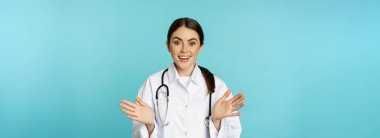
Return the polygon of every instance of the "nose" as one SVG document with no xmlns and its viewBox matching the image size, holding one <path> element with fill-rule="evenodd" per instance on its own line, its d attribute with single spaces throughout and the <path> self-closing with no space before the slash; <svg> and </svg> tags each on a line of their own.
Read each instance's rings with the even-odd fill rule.
<svg viewBox="0 0 380 138">
<path fill-rule="evenodd" d="M 186 44 L 182 44 L 182 46 L 180 52 L 182 53 L 186 53 L 188 50 L 188 46 Z"/>
</svg>

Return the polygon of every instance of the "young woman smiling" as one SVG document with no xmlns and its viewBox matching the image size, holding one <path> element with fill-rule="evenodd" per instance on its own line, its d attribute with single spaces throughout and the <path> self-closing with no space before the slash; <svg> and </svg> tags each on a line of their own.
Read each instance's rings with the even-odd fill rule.
<svg viewBox="0 0 380 138">
<path fill-rule="evenodd" d="M 140 89 L 135 103 L 122 99 L 120 104 L 122 112 L 128 115 L 128 118 L 133 119 L 133 137 L 144 137 L 173 138 L 187 137 L 192 138 L 210 138 L 230 137 L 232 138 L 239 137 L 242 130 L 239 117 L 242 114 L 236 111 L 246 104 L 242 100 L 246 97 L 241 93 L 233 97 L 223 80 L 213 74 L 205 68 L 197 65 L 196 60 L 204 45 L 204 35 L 201 27 L 199 23 L 193 19 L 187 18 L 179 18 L 172 23 L 167 34 L 167 48 L 174 62 L 168 69 L 162 70 L 154 74 L 149 76 Z"/>
</svg>

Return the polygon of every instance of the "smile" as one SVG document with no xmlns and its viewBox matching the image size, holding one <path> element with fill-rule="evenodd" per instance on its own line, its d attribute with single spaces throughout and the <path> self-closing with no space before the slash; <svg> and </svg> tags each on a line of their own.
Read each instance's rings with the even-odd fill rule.
<svg viewBox="0 0 380 138">
<path fill-rule="evenodd" d="M 179 58 L 181 62 L 185 62 L 190 61 L 188 60 L 192 57 L 190 56 L 184 56 L 182 55 L 177 57 Z"/>
</svg>

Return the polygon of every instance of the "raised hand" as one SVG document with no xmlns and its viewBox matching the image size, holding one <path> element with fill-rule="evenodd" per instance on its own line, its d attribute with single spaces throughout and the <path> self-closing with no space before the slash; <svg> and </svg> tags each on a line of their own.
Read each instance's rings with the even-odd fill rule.
<svg viewBox="0 0 380 138">
<path fill-rule="evenodd" d="M 135 104 L 129 101 L 122 99 L 120 104 L 118 105 L 122 107 L 121 111 L 127 114 L 129 118 L 133 120 L 138 121 L 147 125 L 147 127 L 152 126 L 152 124 L 154 128 L 154 113 L 150 106 L 145 103 L 138 97 L 137 96 L 136 100 L 138 104 Z"/>
<path fill-rule="evenodd" d="M 226 117 L 236 116 L 240 116 L 242 114 L 238 112 L 234 112 L 241 108 L 247 103 L 241 101 L 243 101 L 245 97 L 242 93 L 240 93 L 234 97 L 228 100 L 226 100 L 227 98 L 231 93 L 230 89 L 229 91 L 228 89 L 223 96 L 216 102 L 214 106 L 214 110 L 212 114 L 212 118 L 215 122 L 215 120 L 221 121 L 220 120 Z"/>
</svg>

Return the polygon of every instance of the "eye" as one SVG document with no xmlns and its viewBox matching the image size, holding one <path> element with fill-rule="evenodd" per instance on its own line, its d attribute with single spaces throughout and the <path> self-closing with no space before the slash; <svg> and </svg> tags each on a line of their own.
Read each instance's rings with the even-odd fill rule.
<svg viewBox="0 0 380 138">
<path fill-rule="evenodd" d="M 173 41 L 174 45 L 179 45 L 181 43 L 178 41 L 174 41 L 174 43 Z"/>
<path fill-rule="evenodd" d="M 192 46 L 196 45 L 196 43 L 194 42 L 190 42 L 189 45 Z"/>
</svg>

